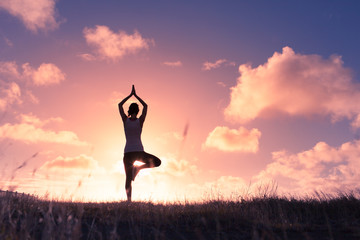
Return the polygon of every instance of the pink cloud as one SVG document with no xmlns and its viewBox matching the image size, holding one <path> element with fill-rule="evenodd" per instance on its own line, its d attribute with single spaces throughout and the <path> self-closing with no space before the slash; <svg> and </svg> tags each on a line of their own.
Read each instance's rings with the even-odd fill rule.
<svg viewBox="0 0 360 240">
<path fill-rule="evenodd" d="M 99 168 L 98 162 L 92 157 L 84 154 L 74 157 L 69 157 L 63 158 L 65 157 L 60 156 L 50 161 L 45 162 L 41 167 L 43 169 L 78 169 L 91 170 Z"/>
<path fill-rule="evenodd" d="M 273 56 L 269 58 L 266 63 L 255 68 L 248 65 L 240 65 L 239 70 L 241 75 L 238 79 L 237 85 L 231 88 L 231 98 L 230 103 L 225 110 L 225 116 L 230 120 L 242 123 L 247 122 L 270 113 L 270 114 L 283 113 L 295 116 L 326 115 L 330 115 L 335 120 L 345 117 L 351 119 L 360 113 L 360 105 L 356 103 L 360 101 L 360 85 L 352 81 L 351 71 L 343 66 L 343 63 L 340 56 L 332 56 L 328 59 L 324 59 L 318 55 L 309 55 L 297 54 L 289 47 L 284 47 L 282 53 L 275 52 Z"/>
<path fill-rule="evenodd" d="M 214 62 L 208 62 L 208 61 L 204 63 L 203 64 L 202 70 L 209 70 L 218 68 L 222 66 L 222 65 L 235 66 L 235 63 L 233 62 L 231 62 L 225 59 L 220 59 Z"/>
<path fill-rule="evenodd" d="M 13 62 L 6 62 L 0 61 L 0 74 L 10 77 L 14 78 L 18 78 L 20 77 L 20 73 L 18 71 L 18 67 L 16 63 L 17 62 L 11 61 Z"/>
<path fill-rule="evenodd" d="M 14 46 L 13 42 L 9 39 L 5 37 L 3 38 L 7 46 L 12 47 Z"/>
<path fill-rule="evenodd" d="M 77 55 L 84 60 L 87 61 L 92 61 L 96 60 L 96 57 L 94 55 L 86 53 L 81 54 Z"/>
<path fill-rule="evenodd" d="M 61 122 L 64 120 L 61 118 L 57 117 L 51 118 L 44 120 L 39 119 L 38 117 L 31 113 L 29 114 L 21 114 L 17 117 L 20 119 L 21 123 L 25 123 L 33 125 L 39 127 L 41 127 L 49 123 L 54 122 Z"/>
<path fill-rule="evenodd" d="M 360 164 L 358 160 L 360 156 L 360 141 L 345 142 L 339 147 L 332 147 L 324 142 L 317 143 L 312 149 L 294 154 L 289 153 L 285 151 L 273 152 L 273 162 L 267 165 L 266 169 L 260 172 L 255 178 L 257 181 L 269 179 L 278 181 L 280 193 L 286 193 L 300 195 L 311 194 L 315 191 L 330 193 L 335 193 L 339 190 L 343 191 L 360 187 Z"/>
<path fill-rule="evenodd" d="M 244 152 L 250 152 L 255 153 L 258 151 L 259 139 L 262 133 L 257 129 L 253 129 L 249 130 L 241 126 L 239 129 L 230 129 L 224 126 L 218 126 L 211 132 L 210 132 L 205 142 L 204 147 L 215 148 L 224 151 L 233 152 L 237 151 Z"/>
<path fill-rule="evenodd" d="M 22 65 L 23 72 L 22 73 L 18 71 L 18 65 L 14 62 L 0 62 L 0 74 L 8 78 L 12 78 L 16 80 L 21 80 L 28 79 L 34 84 L 38 86 L 42 86 L 46 85 L 57 84 L 65 80 L 66 76 L 55 64 L 49 63 L 43 63 L 36 69 L 30 66 L 30 63 L 26 63 Z"/>
<path fill-rule="evenodd" d="M 39 99 L 29 90 L 27 90 L 25 91 L 27 100 L 24 100 L 30 102 L 34 104 L 38 104 L 39 103 Z"/>
<path fill-rule="evenodd" d="M 182 66 L 182 62 L 180 61 L 176 61 L 174 62 L 164 62 L 163 64 L 167 66 L 174 67 L 181 67 Z"/>
<path fill-rule="evenodd" d="M 352 123 L 351 122 L 351 126 L 355 129 L 360 128 L 360 114 L 358 114 L 354 119 Z"/>
<path fill-rule="evenodd" d="M 24 72 L 24 76 L 29 77 L 35 85 L 39 86 L 43 86 L 48 85 L 57 84 L 65 80 L 66 76 L 57 66 L 51 63 L 42 63 L 37 70 L 33 69 L 29 64 L 30 63 L 26 63 L 21 66 L 23 67 Z"/>
<path fill-rule="evenodd" d="M 24 0 L 2 0 L 0 3 L 0 8 L 2 8 L 9 12 L 12 15 L 20 19 L 26 27 L 28 29 L 36 33 L 39 30 L 52 30 L 58 28 L 59 24 L 55 18 L 55 0 L 30 0 L 32 1 Z"/>
<path fill-rule="evenodd" d="M 172 158 L 162 158 L 162 167 L 163 172 L 168 174 L 171 175 L 179 177 L 182 176 L 196 175 L 199 171 L 196 165 L 191 164 L 189 161 L 183 159 L 179 160 Z"/>
<path fill-rule="evenodd" d="M 19 85 L 14 82 L 8 83 L 2 82 L 0 79 L 0 111 L 5 111 L 10 105 L 15 104 L 20 104 L 22 103 L 21 98 L 21 91 Z"/>
<path fill-rule="evenodd" d="M 61 131 L 57 132 L 49 130 L 43 129 L 42 126 L 49 121 L 55 121 L 53 120 L 49 120 L 44 122 L 40 120 L 34 116 L 28 115 L 22 115 L 22 122 L 17 124 L 13 124 L 7 123 L 1 126 L 0 127 L 0 138 L 6 138 L 21 141 L 27 143 L 36 143 L 41 142 L 66 144 L 80 146 L 85 146 L 89 144 L 79 140 L 78 136 L 74 132 L 68 131 Z"/>
<path fill-rule="evenodd" d="M 66 75 L 55 65 L 50 63 L 42 63 L 37 70 L 33 68 L 27 63 L 22 65 L 23 72 L 18 71 L 19 68 L 16 62 L 13 61 L 5 62 L 0 61 L 0 111 L 6 110 L 10 105 L 15 104 L 21 104 L 23 100 L 30 101 L 34 103 L 38 103 L 39 101 L 36 96 L 34 96 L 32 92 L 26 89 L 24 91 L 23 89 L 24 95 L 22 96 L 22 90 L 16 82 L 21 81 L 29 81 L 34 84 L 40 86 L 53 84 L 57 84 L 65 80 Z M 3 81 L 2 78 L 6 80 L 7 81 Z"/>
<path fill-rule="evenodd" d="M 84 28 L 83 32 L 87 43 L 95 49 L 98 54 L 100 58 L 106 59 L 117 60 L 122 58 L 126 55 L 135 53 L 143 49 L 149 49 L 149 44 L 153 42 L 152 40 L 143 38 L 138 31 L 135 30 L 133 34 L 128 34 L 121 30 L 117 33 L 114 32 L 106 26 L 96 25 L 95 28 Z"/>
<path fill-rule="evenodd" d="M 165 156 L 160 156 L 161 162 L 162 160 L 161 166 L 160 168 L 156 168 L 156 172 L 162 176 L 163 177 L 178 178 L 197 175 L 199 171 L 198 167 L 191 162 L 187 160 L 183 159 L 178 159 L 173 156 L 163 157 Z M 117 162 L 117 163 L 114 167 L 115 171 L 123 173 L 125 173 L 123 169 L 123 163 L 121 162 Z M 154 171 L 153 169 L 150 171 Z"/>
<path fill-rule="evenodd" d="M 226 87 L 226 84 L 224 82 L 218 81 L 217 84 L 222 87 Z"/>
<path fill-rule="evenodd" d="M 245 197 L 246 191 L 249 187 L 245 180 L 239 177 L 229 176 L 222 176 L 218 178 L 218 179 L 204 183 L 204 186 L 200 187 L 202 194 L 207 195 L 208 200 L 214 200 L 218 199 L 225 200 L 229 200 L 234 201 L 239 200 L 240 197 Z"/>
</svg>

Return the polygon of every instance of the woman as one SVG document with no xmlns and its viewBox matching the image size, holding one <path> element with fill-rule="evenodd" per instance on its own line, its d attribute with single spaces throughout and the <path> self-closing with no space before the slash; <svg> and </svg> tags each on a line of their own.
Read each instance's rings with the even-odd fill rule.
<svg viewBox="0 0 360 240">
<path fill-rule="evenodd" d="M 141 135 L 143 124 L 145 120 L 147 112 L 147 104 L 136 94 L 134 85 L 133 84 L 131 94 L 125 98 L 118 104 L 121 117 L 124 125 L 124 129 L 126 138 L 126 143 L 124 151 L 124 156 L 123 160 L 126 174 L 126 178 L 125 187 L 128 201 L 131 201 L 131 196 L 132 188 L 131 183 L 135 178 L 141 169 L 148 168 L 157 167 L 161 165 L 161 160 L 155 156 L 145 152 L 141 140 Z M 139 111 L 139 107 L 137 103 L 132 103 L 129 108 L 127 116 L 125 113 L 123 107 L 123 105 L 131 96 L 135 96 L 139 101 L 142 104 L 143 108 L 141 116 L 137 119 L 137 115 Z M 145 163 L 140 166 L 135 166 L 133 165 L 136 160 Z"/>
</svg>

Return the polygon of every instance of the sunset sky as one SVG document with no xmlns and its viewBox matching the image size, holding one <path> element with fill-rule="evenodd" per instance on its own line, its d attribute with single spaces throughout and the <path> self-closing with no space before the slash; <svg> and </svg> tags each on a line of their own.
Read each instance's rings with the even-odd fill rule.
<svg viewBox="0 0 360 240">
<path fill-rule="evenodd" d="M 277 193 L 282 195 L 301 196 L 312 195 L 316 191 L 332 193 L 360 188 L 360 47 L 360 4 L 356 1 L 219 1 L 205 0 L 201 1 L 35 0 L 0 0 L 0 189 L 29 193 L 52 198 L 91 201 L 125 200 L 125 176 L 122 160 L 125 138 L 117 103 L 130 93 L 132 83 L 136 88 L 137 93 L 149 106 L 142 137 L 145 150 L 159 157 L 163 162 L 159 168 L 141 171 L 133 185 L 133 199 L 157 201 L 205 200 L 216 197 L 231 199 L 245 195 L 256 195 L 266 186 L 277 185 Z M 125 109 L 137 99 L 131 98 L 126 104 Z"/>
</svg>

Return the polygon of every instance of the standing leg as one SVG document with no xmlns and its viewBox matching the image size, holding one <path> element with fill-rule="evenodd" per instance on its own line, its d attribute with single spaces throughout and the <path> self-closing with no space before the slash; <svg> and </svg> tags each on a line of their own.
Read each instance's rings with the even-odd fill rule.
<svg viewBox="0 0 360 240">
<path fill-rule="evenodd" d="M 130 174 L 126 174 L 125 191 L 126 189 L 127 199 L 129 201 L 131 201 L 132 189 L 132 180 L 130 176 L 131 176 Z"/>
<path fill-rule="evenodd" d="M 124 166 L 126 175 L 125 188 L 128 202 L 129 201 L 131 201 L 132 189 L 132 181 L 133 163 L 134 161 L 126 154 L 125 154 L 123 159 L 124 163 Z"/>
</svg>

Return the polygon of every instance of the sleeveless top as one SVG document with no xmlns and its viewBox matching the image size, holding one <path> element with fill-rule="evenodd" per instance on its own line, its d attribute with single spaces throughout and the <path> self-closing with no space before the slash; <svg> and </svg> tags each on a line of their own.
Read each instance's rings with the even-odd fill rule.
<svg viewBox="0 0 360 240">
<path fill-rule="evenodd" d="M 139 119 L 134 120 L 130 120 L 128 117 L 125 122 L 124 127 L 126 139 L 126 143 L 124 151 L 125 153 L 129 152 L 144 151 L 144 149 L 141 141 L 141 137 L 142 127 L 141 127 Z"/>
</svg>

